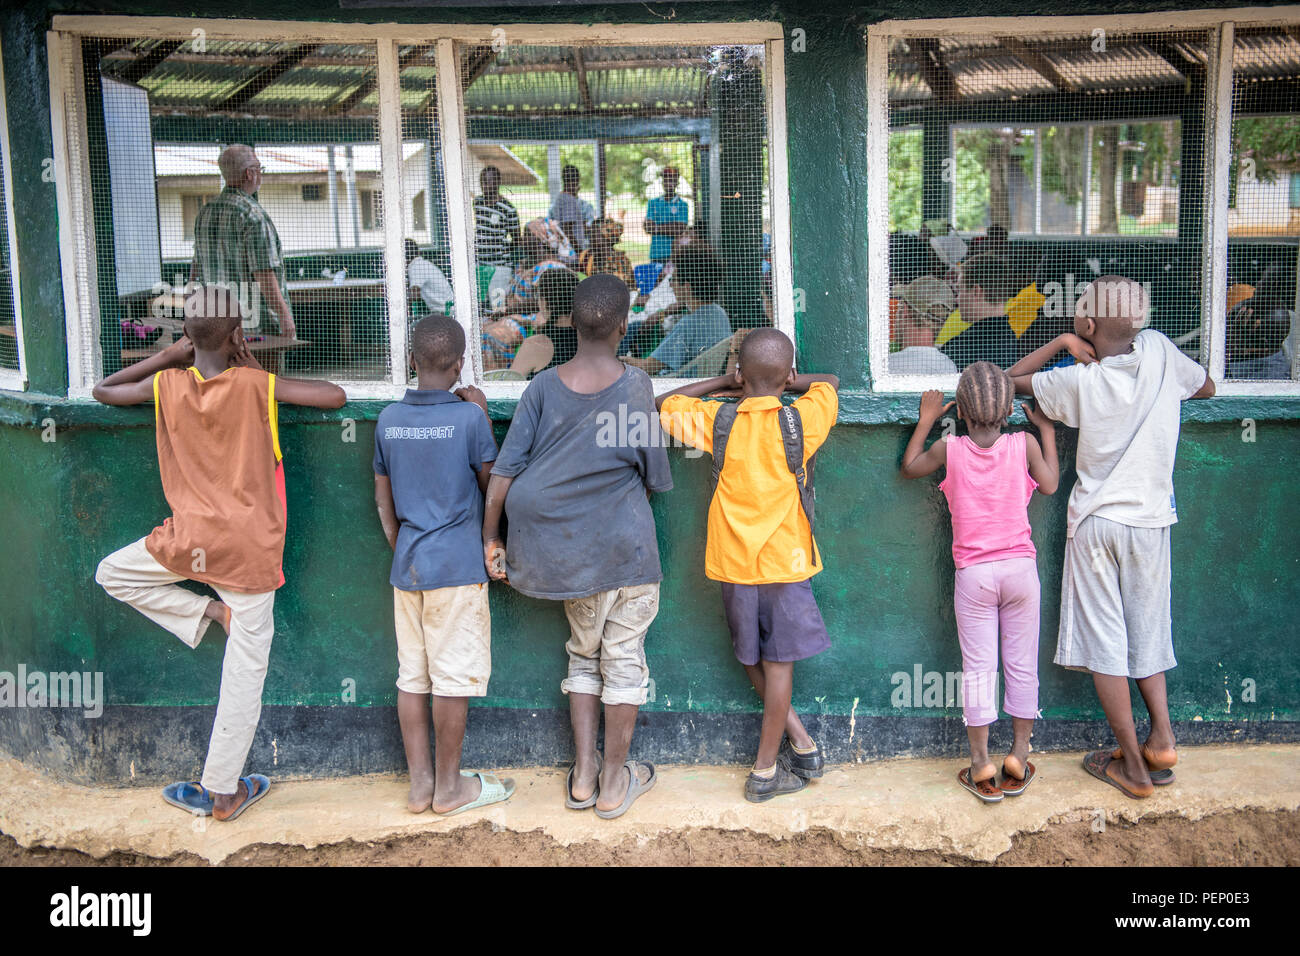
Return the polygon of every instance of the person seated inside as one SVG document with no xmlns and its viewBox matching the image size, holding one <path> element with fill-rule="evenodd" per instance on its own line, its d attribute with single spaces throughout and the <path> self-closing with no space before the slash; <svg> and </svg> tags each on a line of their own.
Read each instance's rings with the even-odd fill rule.
<svg viewBox="0 0 1300 956">
<path fill-rule="evenodd" d="M 626 363 L 641 368 L 652 375 L 673 373 L 711 347 L 732 335 L 733 330 L 726 312 L 717 301 L 721 295 L 724 277 L 722 261 L 706 240 L 697 238 L 675 250 L 671 259 L 672 271 L 670 280 L 675 298 L 687 308 L 687 314 L 677 321 L 662 341 L 648 357 L 621 356 Z"/>
<path fill-rule="evenodd" d="M 454 296 L 451 284 L 444 273 L 432 262 L 422 256 L 416 242 L 409 238 L 403 241 L 407 266 L 408 288 L 408 301 L 414 315 L 419 311 L 419 303 L 423 304 L 428 314 L 450 314 Z"/>
<path fill-rule="evenodd" d="M 1290 314 L 1286 309 L 1276 309 L 1266 312 L 1252 306 L 1253 298 L 1241 303 L 1228 314 L 1226 330 L 1226 378 L 1242 380 L 1292 380 L 1292 361 L 1283 348 L 1292 326 Z"/>
<path fill-rule="evenodd" d="M 536 287 L 541 276 L 551 269 L 568 269 L 565 264 L 531 229 L 525 231 L 519 245 L 522 257 L 517 266 L 502 310 L 484 317 L 481 338 L 484 368 L 489 370 L 509 367 L 515 356 L 516 349 L 532 329 L 537 317 Z"/>
<path fill-rule="evenodd" d="M 892 296 L 898 300 L 895 340 L 902 348 L 888 356 L 888 371 L 893 374 L 957 374 L 957 365 L 934 345 L 935 336 L 956 305 L 954 293 L 947 282 L 925 274 L 906 284 L 895 287 Z"/>
<path fill-rule="evenodd" d="M 940 348 L 956 365 L 959 370 L 977 361 L 990 361 L 1002 368 L 1009 368 L 1019 360 L 1022 350 L 1016 334 L 1009 322 L 1006 309 L 1007 300 L 1018 291 L 1010 262 L 1004 257 L 991 254 L 974 256 L 963 264 L 958 279 L 956 302 L 964 321 L 971 323 L 965 330 L 945 342 Z"/>
<path fill-rule="evenodd" d="M 577 167 L 566 164 L 561 173 L 562 191 L 556 197 L 548 212 L 548 217 L 557 224 L 571 240 L 573 250 L 578 253 L 589 248 L 589 238 L 586 231 L 586 205 L 578 196 L 581 179 L 581 174 Z"/>
<path fill-rule="evenodd" d="M 578 270 L 588 276 L 604 273 L 613 274 L 623 280 L 630 290 L 636 289 L 636 282 L 631 262 L 625 251 L 616 248 L 624 229 L 621 223 L 608 217 L 602 217 L 593 221 L 587 234 L 591 247 L 579 254 L 577 264 Z"/>
<path fill-rule="evenodd" d="M 553 269 L 544 273 L 537 283 L 536 296 L 539 304 L 534 325 L 534 334 L 528 336 L 519 347 L 509 368 L 525 378 L 532 378 L 538 371 L 564 364 L 575 356 L 577 349 L 577 334 L 571 322 L 574 295 L 580 280 L 577 274 L 568 269 Z"/>
</svg>

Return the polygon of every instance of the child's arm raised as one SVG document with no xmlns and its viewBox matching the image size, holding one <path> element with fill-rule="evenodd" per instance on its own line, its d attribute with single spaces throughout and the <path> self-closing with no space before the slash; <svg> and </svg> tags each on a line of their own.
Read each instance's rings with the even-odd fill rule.
<svg viewBox="0 0 1300 956">
<path fill-rule="evenodd" d="M 1032 395 L 1032 375 L 1037 372 L 1053 357 L 1062 350 L 1066 350 L 1081 364 L 1090 364 L 1097 361 L 1096 354 L 1090 343 L 1074 333 L 1063 333 L 1043 346 L 1022 358 L 1008 370 L 1017 394 Z"/>
<path fill-rule="evenodd" d="M 107 405 L 122 406 L 146 403 L 153 400 L 153 377 L 160 371 L 171 368 L 186 368 L 194 362 L 194 350 L 189 338 L 185 336 L 156 353 L 138 362 L 109 375 L 94 386 L 92 393 L 95 400 Z"/>
<path fill-rule="evenodd" d="M 900 472 L 904 478 L 913 479 L 931 474 L 946 463 L 946 442 L 941 439 L 937 441 L 927 450 L 923 450 L 926 437 L 943 414 L 955 405 L 955 401 L 943 404 L 943 392 L 936 390 L 927 390 L 921 396 L 917 424 L 905 450 Z"/>
<path fill-rule="evenodd" d="M 1026 436 L 1026 453 L 1029 472 L 1038 485 L 1037 492 L 1047 495 L 1053 494 L 1059 486 L 1059 462 L 1056 447 L 1055 423 L 1039 409 L 1025 404 L 1021 408 L 1029 422 L 1037 427 L 1041 440 L 1041 446 L 1032 434 Z"/>
<path fill-rule="evenodd" d="M 346 401 L 346 396 L 342 388 L 328 381 L 287 378 L 277 375 L 275 382 L 275 400 L 282 403 L 329 409 L 340 408 Z M 248 347 L 247 343 L 241 341 L 240 347 L 230 361 L 231 367 L 247 367 L 262 370 L 263 367 Z"/>
<path fill-rule="evenodd" d="M 807 391 L 813 383 L 822 382 L 829 384 L 834 390 L 838 391 L 839 380 L 836 375 L 829 373 L 807 373 L 798 375 L 792 377 L 791 381 L 787 383 L 785 391 L 803 393 Z"/>
<path fill-rule="evenodd" d="M 662 409 L 662 405 L 668 397 L 675 395 L 681 395 L 692 398 L 701 398 L 716 392 L 742 388 L 742 384 L 737 373 L 731 373 L 690 383 L 662 394 L 655 398 L 655 406 L 657 411 Z"/>
<path fill-rule="evenodd" d="M 484 560 L 488 575 L 493 580 L 508 580 L 503 567 L 505 547 L 500 535 L 500 520 L 509 489 L 514 479 L 500 475 L 491 475 L 486 487 L 482 533 Z"/>
<path fill-rule="evenodd" d="M 400 525 L 395 512 L 395 507 L 390 478 L 386 475 L 375 474 L 375 501 L 383 531 L 391 549 L 395 549 L 396 540 Z"/>
</svg>

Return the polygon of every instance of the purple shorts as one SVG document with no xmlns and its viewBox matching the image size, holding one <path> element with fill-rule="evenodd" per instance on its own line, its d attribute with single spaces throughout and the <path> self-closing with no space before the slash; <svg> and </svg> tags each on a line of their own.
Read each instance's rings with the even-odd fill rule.
<svg viewBox="0 0 1300 956">
<path fill-rule="evenodd" d="M 809 658 L 829 648 L 830 640 L 821 614 L 811 589 L 810 579 L 799 582 L 749 585 L 722 582 L 723 603 L 736 657 L 743 665 L 752 666 L 763 660 L 777 662 L 792 662 Z"/>
</svg>

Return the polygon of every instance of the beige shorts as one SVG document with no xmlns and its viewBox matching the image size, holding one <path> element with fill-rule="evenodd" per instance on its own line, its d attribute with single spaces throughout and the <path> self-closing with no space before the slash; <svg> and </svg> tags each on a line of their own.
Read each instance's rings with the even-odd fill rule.
<svg viewBox="0 0 1300 956">
<path fill-rule="evenodd" d="M 394 588 L 394 611 L 398 658 L 397 689 L 409 693 L 453 697 L 481 697 L 486 695 L 491 666 L 490 649 L 490 617 L 487 584 L 482 583 L 424 591 L 405 591 Z"/>
<path fill-rule="evenodd" d="M 568 675 L 561 685 L 562 692 L 599 696 L 604 704 L 645 704 L 648 696 L 649 674 L 644 647 L 646 634 L 657 613 L 659 594 L 659 583 L 621 588 L 563 602 L 572 633 L 566 647 L 569 657 Z"/>
</svg>

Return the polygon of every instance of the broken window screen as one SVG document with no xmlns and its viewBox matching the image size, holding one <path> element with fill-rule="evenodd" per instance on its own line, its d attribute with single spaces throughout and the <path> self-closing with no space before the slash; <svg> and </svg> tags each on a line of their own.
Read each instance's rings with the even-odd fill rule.
<svg viewBox="0 0 1300 956">
<path fill-rule="evenodd" d="M 183 39 L 85 39 L 83 57 L 101 347 L 104 372 L 141 360 L 180 336 L 187 298 L 202 284 L 228 284 L 241 304 L 243 335 L 253 354 L 268 370 L 351 382 L 389 378 L 389 338 L 382 263 L 383 227 L 377 119 L 376 50 L 373 44 L 306 41 L 219 41 L 187 36 Z"/>
<path fill-rule="evenodd" d="M 569 320 L 574 288 L 583 277 L 603 273 L 615 275 L 627 288 L 630 322 L 620 352 L 652 374 L 679 377 L 708 377 L 722 372 L 745 329 L 772 323 L 764 52 L 762 46 L 460 46 L 459 51 L 468 159 L 467 169 L 483 365 L 487 379 L 522 380 L 572 357 L 577 342 Z"/>
<path fill-rule="evenodd" d="M 1295 27 L 1259 27 L 1237 23 L 1234 37 L 1231 160 L 1229 173 L 1225 377 L 1230 380 L 1294 381 L 1300 378 L 1296 346 L 1297 311 L 1300 306 L 1300 292 L 1297 285 L 1297 248 L 1300 244 L 1300 116 L 1296 116 L 1300 93 L 1300 31 Z"/>
<path fill-rule="evenodd" d="M 889 45 L 890 347 L 889 371 L 898 374 L 955 374 L 974 361 L 988 360 L 1004 368 L 1072 326 L 1075 305 L 1093 279 L 1115 274 L 1140 282 L 1150 297 L 1149 323 L 1198 355 L 1193 333 L 1200 329 L 1200 249 L 1207 31 L 1144 33 L 1100 30 L 1078 35 L 895 37 Z M 1053 361 L 1073 361 L 1063 353 Z"/>
</svg>

